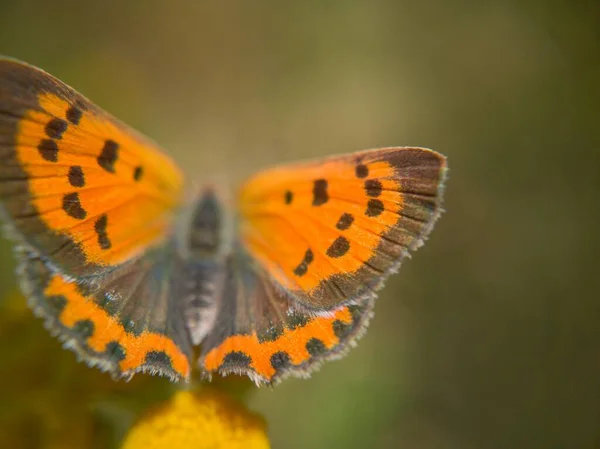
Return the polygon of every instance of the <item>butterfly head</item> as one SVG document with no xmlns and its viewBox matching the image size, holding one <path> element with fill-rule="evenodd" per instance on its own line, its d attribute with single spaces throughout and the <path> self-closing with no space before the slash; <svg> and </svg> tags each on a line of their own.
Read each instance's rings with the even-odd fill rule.
<svg viewBox="0 0 600 449">
<path fill-rule="evenodd" d="M 206 188 L 201 194 L 195 203 L 189 233 L 189 249 L 192 255 L 203 258 L 213 256 L 219 254 L 222 249 L 222 223 L 221 204 L 214 190 L 210 188 Z"/>
</svg>

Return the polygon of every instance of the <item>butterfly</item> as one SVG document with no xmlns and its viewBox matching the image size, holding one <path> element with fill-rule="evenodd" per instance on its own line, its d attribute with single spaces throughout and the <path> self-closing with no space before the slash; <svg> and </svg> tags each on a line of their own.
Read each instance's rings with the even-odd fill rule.
<svg viewBox="0 0 600 449">
<path fill-rule="evenodd" d="M 259 385 L 276 383 L 288 375 L 307 376 L 325 360 L 340 357 L 364 331 L 370 318 L 377 291 L 405 257 L 424 242 L 441 212 L 443 186 L 447 168 L 446 157 L 429 149 L 408 147 L 381 148 L 266 169 L 243 183 L 237 196 L 238 210 L 234 216 L 227 215 L 217 191 L 207 186 L 190 205 L 185 203 L 183 173 L 153 142 L 123 124 L 47 72 L 21 62 L 0 58 L 0 213 L 8 236 L 14 241 L 21 287 L 34 313 L 44 319 L 47 328 L 84 361 L 119 378 L 129 378 L 140 371 L 188 381 L 194 369 L 204 376 L 235 374 L 246 375 Z"/>
</svg>

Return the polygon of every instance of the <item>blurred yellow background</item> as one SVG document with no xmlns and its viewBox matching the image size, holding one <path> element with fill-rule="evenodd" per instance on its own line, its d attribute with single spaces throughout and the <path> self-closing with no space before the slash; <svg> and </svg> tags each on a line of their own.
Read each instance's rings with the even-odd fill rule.
<svg viewBox="0 0 600 449">
<path fill-rule="evenodd" d="M 46 69 L 124 121 L 153 137 L 184 167 L 193 186 L 216 180 L 234 186 L 249 174 L 273 163 L 381 146 L 410 145 L 430 147 L 448 155 L 450 170 L 445 213 L 428 243 L 386 284 L 368 333 L 344 360 L 328 363 L 309 380 L 289 379 L 273 390 L 261 389 L 250 394 L 249 406 L 266 417 L 273 448 L 548 449 L 600 447 L 600 303 L 596 256 L 599 244 L 600 92 L 600 4 L 596 1 L 409 1 L 405 0 L 272 2 L 232 0 L 225 2 L 179 1 L 0 1 L 0 52 Z M 9 242 L 0 241 L 0 295 L 7 296 L 16 286 Z M 4 399 L 12 381 L 1 374 L 7 359 L 0 352 L 0 417 L 15 406 Z M 143 395 L 143 389 L 120 386 L 118 395 Z M 60 343 L 39 332 L 52 346 Z M 75 365 L 74 354 L 65 356 Z"/>
</svg>

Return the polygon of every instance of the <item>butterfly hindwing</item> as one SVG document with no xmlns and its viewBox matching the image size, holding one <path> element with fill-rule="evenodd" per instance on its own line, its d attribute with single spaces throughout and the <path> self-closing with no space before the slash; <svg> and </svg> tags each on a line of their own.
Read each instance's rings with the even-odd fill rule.
<svg viewBox="0 0 600 449">
<path fill-rule="evenodd" d="M 46 326 L 64 342 L 66 347 L 72 349 L 86 362 L 118 377 L 128 378 L 139 371 L 166 376 L 174 380 L 189 378 L 190 372 L 191 344 L 185 321 L 184 310 L 179 289 L 183 285 L 183 265 L 172 251 L 166 247 L 150 251 L 144 256 L 95 278 L 93 283 L 72 281 L 48 267 L 45 261 L 34 253 L 23 253 L 19 270 L 23 289 L 34 312 L 45 320 Z"/>
<path fill-rule="evenodd" d="M 171 213 L 180 201 L 182 182 L 180 171 L 154 144 L 116 120 L 69 87 L 41 70 L 13 60 L 0 59 L 0 210 L 9 224 L 9 235 L 47 260 L 68 277 L 90 276 L 129 260 L 163 239 L 171 223 Z"/>
<path fill-rule="evenodd" d="M 278 284 L 310 311 L 333 310 L 344 304 L 355 303 L 372 296 L 389 273 L 396 269 L 402 258 L 419 246 L 430 231 L 440 213 L 442 189 L 446 168 L 445 158 L 437 152 L 420 148 L 399 147 L 364 151 L 314 162 L 278 167 L 258 173 L 242 187 L 240 198 L 240 231 L 242 241 L 249 253 L 257 259 Z"/>
<path fill-rule="evenodd" d="M 330 312 L 318 315 L 298 308 L 295 300 L 270 280 L 265 273 L 243 254 L 238 253 L 233 255 L 227 262 L 220 292 L 216 300 L 217 307 L 216 320 L 213 327 L 201 344 L 202 351 L 200 365 L 207 375 L 217 374 L 222 375 L 234 374 L 247 375 L 258 384 L 275 384 L 289 375 L 306 377 L 326 360 L 342 356 L 349 346 L 366 326 L 371 315 L 372 298 L 355 305 L 343 306 Z"/>
</svg>

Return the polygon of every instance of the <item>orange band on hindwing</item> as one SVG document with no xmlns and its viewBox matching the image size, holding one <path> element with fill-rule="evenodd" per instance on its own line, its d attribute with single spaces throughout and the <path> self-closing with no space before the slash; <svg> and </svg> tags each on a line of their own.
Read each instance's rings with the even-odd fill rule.
<svg viewBox="0 0 600 449">
<path fill-rule="evenodd" d="M 227 368 L 228 358 L 234 358 L 246 357 L 247 367 L 268 381 L 270 381 L 280 368 L 287 364 L 298 366 L 308 361 L 316 354 L 311 345 L 322 346 L 325 350 L 330 351 L 341 342 L 336 332 L 336 325 L 350 325 L 353 321 L 352 314 L 348 308 L 344 307 L 328 317 L 315 317 L 308 319 L 307 323 L 294 329 L 287 329 L 273 341 L 260 341 L 256 333 L 249 335 L 236 335 L 228 337 L 217 347 L 211 350 L 204 358 L 203 367 L 209 372 L 215 372 L 220 369 Z"/>
<path fill-rule="evenodd" d="M 54 275 L 45 290 L 45 295 L 49 297 L 63 297 L 65 302 L 58 318 L 60 324 L 68 328 L 73 328 L 81 323 L 91 324 L 91 332 L 84 342 L 90 349 L 99 354 L 105 353 L 109 349 L 115 350 L 115 345 L 119 345 L 117 351 L 122 351 L 119 357 L 118 366 L 123 374 L 132 373 L 141 368 L 147 361 L 148 354 L 162 352 L 170 358 L 171 365 L 175 372 L 185 379 L 190 375 L 190 366 L 187 356 L 181 352 L 173 341 L 164 335 L 150 332 L 144 332 L 137 336 L 127 332 L 119 321 L 109 315 L 106 311 L 91 300 L 80 294 L 75 284 L 67 282 L 60 275 Z"/>
</svg>

